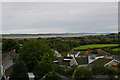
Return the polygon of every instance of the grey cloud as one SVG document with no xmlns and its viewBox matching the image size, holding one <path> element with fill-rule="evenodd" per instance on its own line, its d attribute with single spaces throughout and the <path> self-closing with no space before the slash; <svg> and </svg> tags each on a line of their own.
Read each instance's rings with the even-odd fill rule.
<svg viewBox="0 0 120 80">
<path fill-rule="evenodd" d="M 50 32 L 54 33 L 55 32 L 93 32 L 108 32 L 117 31 L 117 13 L 118 15 L 117 8 L 117 3 L 95 3 L 96 2 L 90 3 L 84 3 L 80 2 L 76 3 L 68 3 L 63 2 L 55 3 L 56 2 L 51 3 L 47 2 L 47 3 L 38 2 L 40 3 L 30 2 L 32 3 L 26 2 L 22 2 L 18 3 L 3 3 L 3 33 L 37 33 L 44 32 L 42 33 Z"/>
</svg>

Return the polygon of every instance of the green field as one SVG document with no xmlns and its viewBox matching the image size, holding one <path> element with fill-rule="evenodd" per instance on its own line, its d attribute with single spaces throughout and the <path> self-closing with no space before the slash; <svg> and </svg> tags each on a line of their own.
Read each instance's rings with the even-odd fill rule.
<svg viewBox="0 0 120 80">
<path fill-rule="evenodd" d="M 114 50 L 112 51 L 120 52 L 120 48 L 115 48 L 111 50 Z"/>
<path fill-rule="evenodd" d="M 84 50 L 90 48 L 90 49 L 99 48 L 110 47 L 114 47 L 119 45 L 117 44 L 94 44 L 90 45 L 82 45 L 78 47 L 72 49 L 75 50 Z"/>
</svg>

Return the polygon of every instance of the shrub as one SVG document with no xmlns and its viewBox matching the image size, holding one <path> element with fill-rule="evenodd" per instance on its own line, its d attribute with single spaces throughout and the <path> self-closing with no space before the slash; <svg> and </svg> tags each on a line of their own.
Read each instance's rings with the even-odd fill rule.
<svg viewBox="0 0 120 80">
<path fill-rule="evenodd" d="M 54 72 L 50 72 L 45 75 L 45 80 L 61 80 L 62 78 L 58 73 Z"/>
<path fill-rule="evenodd" d="M 72 76 L 74 80 L 92 80 L 93 76 L 91 71 L 87 68 L 83 67 L 80 67 L 78 68 L 74 71 L 73 76 Z"/>
<path fill-rule="evenodd" d="M 77 69 L 77 66 L 72 66 L 71 68 L 66 71 L 66 76 L 71 77 L 76 69 Z"/>
<path fill-rule="evenodd" d="M 65 68 L 58 65 L 55 65 L 54 67 L 54 71 L 62 75 L 66 74 L 65 73 Z"/>
</svg>

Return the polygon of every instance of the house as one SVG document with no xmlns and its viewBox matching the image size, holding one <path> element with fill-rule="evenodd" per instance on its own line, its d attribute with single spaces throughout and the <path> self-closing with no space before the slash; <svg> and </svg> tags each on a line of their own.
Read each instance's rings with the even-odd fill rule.
<svg viewBox="0 0 120 80">
<path fill-rule="evenodd" d="M 90 62 L 90 66 L 102 66 L 100 67 L 105 66 L 103 67 L 110 66 L 115 66 L 120 63 L 120 62 L 114 59 L 108 58 L 98 58 L 98 59 L 94 61 L 91 63 Z"/>
<path fill-rule="evenodd" d="M 98 59 L 98 58 L 102 58 L 106 56 L 103 55 L 95 54 L 89 54 L 88 57 L 88 62 L 89 64 L 94 61 Z"/>
<path fill-rule="evenodd" d="M 69 62 L 74 58 L 71 57 L 64 57 L 63 62 Z"/>
<path fill-rule="evenodd" d="M 110 56 L 120 62 L 120 55 L 112 55 Z"/>
<path fill-rule="evenodd" d="M 71 51 L 66 55 L 69 57 L 78 57 L 80 53 L 81 52 L 75 51 Z"/>
<path fill-rule="evenodd" d="M 95 49 L 97 50 L 93 50 L 90 55 L 89 53 L 88 56 L 88 60 L 89 62 L 88 61 L 89 64 L 94 61 L 100 58 L 112 58 L 112 56 L 108 53 L 105 51 L 101 49 Z"/>
<path fill-rule="evenodd" d="M 9 78 L 11 71 L 12 73 L 12 66 L 14 63 L 15 58 L 17 61 L 19 54 L 18 53 L 14 53 L 10 52 L 8 55 L 8 53 L 2 54 L 2 63 L 0 67 L 1 67 L 1 71 L 0 69 L 1 73 L 1 76 L 5 77 L 7 79 L 8 76 Z"/>
<path fill-rule="evenodd" d="M 61 57 L 61 54 L 56 50 L 54 50 L 54 56 L 59 57 Z"/>
<path fill-rule="evenodd" d="M 7 55 L 3 60 L 2 62 L 1 69 L 1 75 L 6 78 L 7 77 L 6 73 L 8 72 L 6 71 L 9 71 L 11 66 L 14 64 L 11 56 Z"/>
<path fill-rule="evenodd" d="M 73 57 L 73 58 L 70 63 L 70 66 L 77 65 L 78 66 L 82 66 L 86 67 L 88 64 L 88 57 L 84 56 L 82 57 Z"/>
<path fill-rule="evenodd" d="M 56 60 L 52 61 L 55 63 L 62 63 L 63 59 L 62 57 L 57 57 Z"/>
<path fill-rule="evenodd" d="M 29 78 L 29 80 L 34 80 L 35 76 L 32 72 L 28 72 L 30 73 L 27 73 Z"/>
</svg>

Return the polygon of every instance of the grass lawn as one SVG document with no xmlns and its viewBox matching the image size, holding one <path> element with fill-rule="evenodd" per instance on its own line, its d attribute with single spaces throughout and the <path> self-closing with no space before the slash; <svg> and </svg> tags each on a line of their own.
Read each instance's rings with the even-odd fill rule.
<svg viewBox="0 0 120 80">
<path fill-rule="evenodd" d="M 90 48 L 92 49 L 97 48 L 112 47 L 118 46 L 118 44 L 94 44 L 90 45 L 82 45 L 78 47 L 72 49 L 75 50 L 82 50 Z"/>
</svg>

